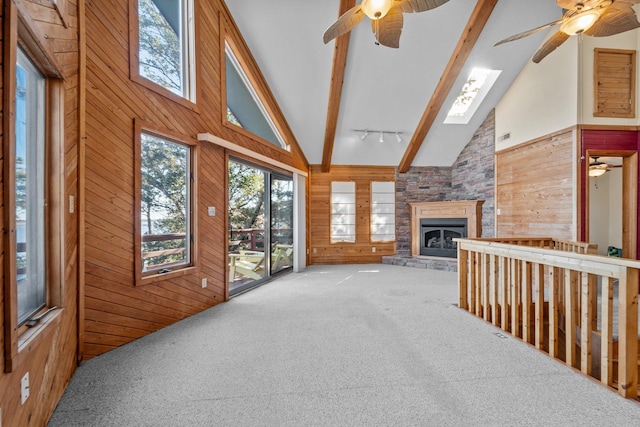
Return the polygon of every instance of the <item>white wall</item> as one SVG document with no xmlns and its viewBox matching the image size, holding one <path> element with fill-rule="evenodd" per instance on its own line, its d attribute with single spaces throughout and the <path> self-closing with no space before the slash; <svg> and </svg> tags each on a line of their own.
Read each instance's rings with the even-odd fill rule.
<svg viewBox="0 0 640 427">
<path fill-rule="evenodd" d="M 576 100 L 578 96 L 578 46 L 576 38 L 572 37 L 538 64 L 529 61 L 496 107 L 495 120 L 496 147 L 497 151 L 576 125 L 578 121 L 578 106 Z M 500 142 L 500 136 L 510 133 L 510 138 Z"/>
<path fill-rule="evenodd" d="M 622 168 L 616 168 L 597 178 L 593 177 L 589 178 L 590 183 L 589 198 L 589 241 L 598 244 L 598 253 L 601 255 L 606 255 L 608 246 L 622 247 Z"/>
</svg>

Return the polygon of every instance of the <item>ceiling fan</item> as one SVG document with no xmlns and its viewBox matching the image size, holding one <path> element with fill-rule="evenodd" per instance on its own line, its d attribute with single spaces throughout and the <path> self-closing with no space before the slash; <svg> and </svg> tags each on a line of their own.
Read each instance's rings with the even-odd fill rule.
<svg viewBox="0 0 640 427">
<path fill-rule="evenodd" d="M 372 20 L 372 30 L 377 40 L 376 44 L 380 44 L 394 48 L 398 48 L 403 25 L 403 13 L 423 12 L 440 6 L 450 0 L 361 0 L 363 1 L 346 12 L 325 31 L 323 38 L 324 44 L 350 31 L 361 22 L 365 15 Z"/>
<path fill-rule="evenodd" d="M 622 167 L 622 165 L 616 165 L 603 162 L 599 161 L 599 156 L 591 156 L 589 166 L 589 177 L 596 177 L 604 175 L 608 171 L 614 168 Z"/>
<path fill-rule="evenodd" d="M 561 19 L 501 40 L 494 45 L 496 46 L 508 42 L 520 39 L 556 25 L 560 25 L 559 30 L 550 38 L 544 44 L 534 55 L 532 61 L 538 63 L 568 39 L 571 35 L 582 34 L 597 37 L 609 36 L 621 33 L 640 27 L 636 14 L 632 6 L 640 3 L 640 0 L 584 0 L 580 1 L 570 0 L 556 0 L 557 5 L 565 10 Z"/>
</svg>

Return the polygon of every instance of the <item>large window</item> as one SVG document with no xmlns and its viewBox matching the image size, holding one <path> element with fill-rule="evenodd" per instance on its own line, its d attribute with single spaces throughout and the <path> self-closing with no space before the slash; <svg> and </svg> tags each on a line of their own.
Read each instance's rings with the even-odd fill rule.
<svg viewBox="0 0 640 427">
<path fill-rule="evenodd" d="M 394 182 L 374 182 L 371 183 L 371 228 L 370 235 L 371 241 L 391 241 L 395 240 L 395 187 Z"/>
<path fill-rule="evenodd" d="M 355 242 L 356 215 L 355 210 L 355 182 L 332 182 L 331 189 L 331 243 L 344 242 Z"/>
<path fill-rule="evenodd" d="M 191 101 L 195 100 L 194 89 L 193 56 L 194 52 L 193 21 L 193 0 L 137 0 L 138 29 L 138 40 L 137 73 L 141 76 L 174 93 Z"/>
<path fill-rule="evenodd" d="M 45 152 L 45 78 L 22 50 L 18 49 L 16 69 L 15 124 L 15 156 L 13 160 L 15 181 L 15 217 L 16 243 L 13 249 L 16 259 L 17 309 L 19 325 L 24 323 L 47 303 L 45 264 Z"/>
<path fill-rule="evenodd" d="M 166 273 L 178 268 L 191 265 L 192 246 L 191 191 L 192 184 L 191 163 L 191 148 L 181 143 L 144 131 L 140 135 L 140 176 L 139 181 L 140 213 L 140 252 L 137 256 L 141 258 L 139 273 L 143 275 L 162 273 Z"/>
</svg>

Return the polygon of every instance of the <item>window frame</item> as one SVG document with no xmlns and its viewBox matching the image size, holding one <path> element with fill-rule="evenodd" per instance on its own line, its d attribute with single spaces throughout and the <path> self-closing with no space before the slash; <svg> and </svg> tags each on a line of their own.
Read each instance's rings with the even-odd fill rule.
<svg viewBox="0 0 640 427">
<path fill-rule="evenodd" d="M 181 40 L 181 45 L 186 51 L 183 58 L 186 62 L 182 67 L 185 74 L 183 80 L 187 79 L 187 87 L 183 92 L 182 96 L 140 74 L 139 50 L 140 46 L 139 41 L 140 34 L 139 29 L 139 17 L 138 10 L 139 0 L 129 0 L 129 74 L 132 81 L 158 94 L 195 111 L 199 111 L 197 105 L 200 83 L 198 68 L 198 43 L 197 36 L 198 22 L 196 12 L 199 0 L 179 0 L 186 3 L 187 16 L 184 20 L 186 22 L 187 40 Z"/>
<path fill-rule="evenodd" d="M 139 286 L 151 284 L 161 281 L 180 276 L 197 273 L 199 269 L 198 257 L 197 208 L 197 162 L 199 150 L 198 142 L 190 138 L 167 130 L 163 130 L 143 121 L 135 120 L 134 125 L 134 133 L 135 137 L 134 146 L 134 192 L 135 196 L 134 207 L 134 253 L 135 285 Z M 142 227 L 141 208 L 142 204 L 141 189 L 142 180 L 141 161 L 142 137 L 143 133 L 181 145 L 188 147 L 190 183 L 188 191 L 189 203 L 188 221 L 190 240 L 189 250 L 190 256 L 190 262 L 173 268 L 168 271 L 154 270 L 143 273 L 142 248 Z"/>
<path fill-rule="evenodd" d="M 371 181 L 370 186 L 370 201 L 371 199 L 370 208 L 370 231 L 369 229 L 370 237 L 370 242 L 373 243 L 396 242 L 396 235 L 395 231 L 396 219 L 395 208 L 396 204 L 395 191 L 395 181 Z M 380 234 L 374 233 L 373 229 L 374 225 L 374 216 L 380 213 L 374 212 L 374 205 L 376 202 L 375 198 L 375 194 L 393 194 L 393 223 L 389 224 L 385 223 L 384 225 L 391 225 L 393 230 L 393 239 L 384 239 L 378 240 L 373 238 L 374 236 L 381 235 L 385 236 L 388 234 Z M 378 192 L 374 191 L 374 186 L 379 183 L 386 184 L 391 184 L 393 187 L 393 191 L 389 193 L 387 192 Z"/>
<path fill-rule="evenodd" d="M 3 130 L 5 136 L 3 140 L 3 154 L 5 159 L 15 159 L 15 131 L 18 46 L 44 77 L 44 152 L 44 221 L 45 305 L 27 318 L 34 321 L 18 324 L 17 262 L 15 256 L 4 256 L 4 266 L 4 371 L 8 373 L 16 370 L 20 352 L 41 334 L 64 309 L 62 285 L 65 281 L 64 239 L 65 231 L 65 188 L 64 184 L 65 170 L 65 157 L 64 152 L 65 130 L 64 119 L 65 115 L 64 84 L 61 69 L 55 55 L 46 41 L 47 37 L 29 15 L 27 10 L 21 3 L 9 2 L 5 10 L 3 98 Z M 11 248 L 16 248 L 16 170 L 12 162 L 5 161 L 3 165 L 4 180 L 3 185 L 3 197 L 4 207 L 3 226 L 7 231 L 3 237 L 3 245 L 6 253 L 13 253 Z"/>
<path fill-rule="evenodd" d="M 331 186 L 330 197 L 330 229 L 329 234 L 331 244 L 346 244 L 344 243 L 352 244 L 357 242 L 357 222 L 356 220 L 357 214 L 356 210 L 357 206 L 357 186 L 355 181 L 331 181 L 330 186 Z M 349 184 L 353 186 L 353 193 L 347 193 L 343 191 L 339 192 L 341 194 L 353 194 L 353 213 L 345 214 L 353 218 L 353 224 L 347 223 L 346 225 L 352 225 L 353 229 L 352 240 L 342 239 L 334 239 L 334 220 L 335 215 L 334 210 L 334 203 L 333 198 L 335 190 L 334 189 L 334 184 Z M 345 224 L 335 224 L 338 225 L 343 225 Z"/>
</svg>

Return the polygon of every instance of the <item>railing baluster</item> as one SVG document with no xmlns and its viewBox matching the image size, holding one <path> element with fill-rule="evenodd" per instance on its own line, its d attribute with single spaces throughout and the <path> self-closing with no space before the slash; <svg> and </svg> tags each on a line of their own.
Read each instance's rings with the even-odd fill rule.
<svg viewBox="0 0 640 427">
<path fill-rule="evenodd" d="M 459 295 L 459 307 L 463 309 L 468 309 L 469 306 L 468 301 L 468 290 L 469 284 L 468 275 L 468 271 L 469 251 L 461 249 L 460 245 L 458 245 L 458 273 Z"/>
<path fill-rule="evenodd" d="M 511 275 L 511 332 L 514 336 L 521 337 L 520 326 L 521 326 L 520 315 L 520 270 L 520 261 L 512 258 L 511 266 L 512 270 Z"/>
<path fill-rule="evenodd" d="M 490 260 L 490 255 L 483 253 L 482 256 L 482 290 L 483 288 L 482 296 L 483 312 L 483 316 L 486 321 L 490 321 Z"/>
<path fill-rule="evenodd" d="M 591 375 L 592 371 L 591 333 L 592 323 L 592 302 L 593 294 L 590 294 L 590 274 L 582 272 L 581 275 L 581 319 L 580 323 L 581 331 L 581 371 L 587 375 Z"/>
<path fill-rule="evenodd" d="M 475 271 L 476 275 L 475 282 L 475 295 L 476 299 L 475 304 L 475 315 L 482 318 L 482 307 L 483 293 L 482 289 L 483 281 L 483 254 L 479 253 L 476 253 L 475 260 L 476 269 Z"/>
<path fill-rule="evenodd" d="M 477 267 L 477 252 L 471 251 L 469 259 L 469 276 L 470 280 L 469 287 L 469 305 L 468 309 L 471 313 L 476 314 L 476 283 L 477 277 L 476 273 Z"/>
<path fill-rule="evenodd" d="M 535 303 L 535 344 L 538 349 L 542 350 L 544 345 L 544 300 L 545 278 L 545 269 L 543 264 L 534 264 L 533 268 L 535 275 L 535 280 L 537 285 Z"/>
<path fill-rule="evenodd" d="M 509 330 L 509 315 L 508 317 L 509 309 L 509 303 L 510 299 L 509 294 L 510 272 L 508 259 L 505 257 L 500 257 L 500 284 L 502 293 L 501 306 L 501 328 L 506 331 Z"/>
<path fill-rule="evenodd" d="M 489 265 L 490 272 L 491 295 L 490 299 L 491 311 L 491 320 L 494 325 L 498 326 L 498 280 L 497 261 L 497 257 L 494 255 L 490 255 L 490 267 Z"/>
<path fill-rule="evenodd" d="M 637 398 L 638 386 L 638 291 L 638 270 L 633 268 L 626 268 L 619 280 L 619 320 L 618 391 L 621 396 L 629 398 Z"/>
<path fill-rule="evenodd" d="M 605 284 L 605 279 L 603 276 L 602 291 L 602 295 L 601 299 L 602 303 L 601 328 L 601 382 L 608 386 L 613 386 L 613 312 L 614 290 L 614 278 L 608 277 Z"/>
<path fill-rule="evenodd" d="M 576 300 L 577 271 L 567 269 L 565 272 L 565 291 L 564 295 L 565 299 L 565 355 L 565 361 L 567 365 L 575 367 L 576 365 L 576 353 L 575 349 L 576 341 L 576 330 L 575 332 L 576 321 L 575 316 L 577 303 Z"/>
<path fill-rule="evenodd" d="M 522 338 L 525 342 L 532 343 L 532 334 L 530 318 L 532 306 L 532 266 L 530 262 L 522 261 L 523 285 L 522 318 Z"/>
<path fill-rule="evenodd" d="M 560 268 L 554 267 L 550 269 L 552 276 L 550 281 L 549 300 L 549 354 L 555 358 L 559 358 L 559 354 L 558 350 L 559 346 L 559 341 L 558 337 L 559 329 L 558 311 L 559 301 L 558 299 L 559 295 L 559 288 L 561 272 Z"/>
</svg>

